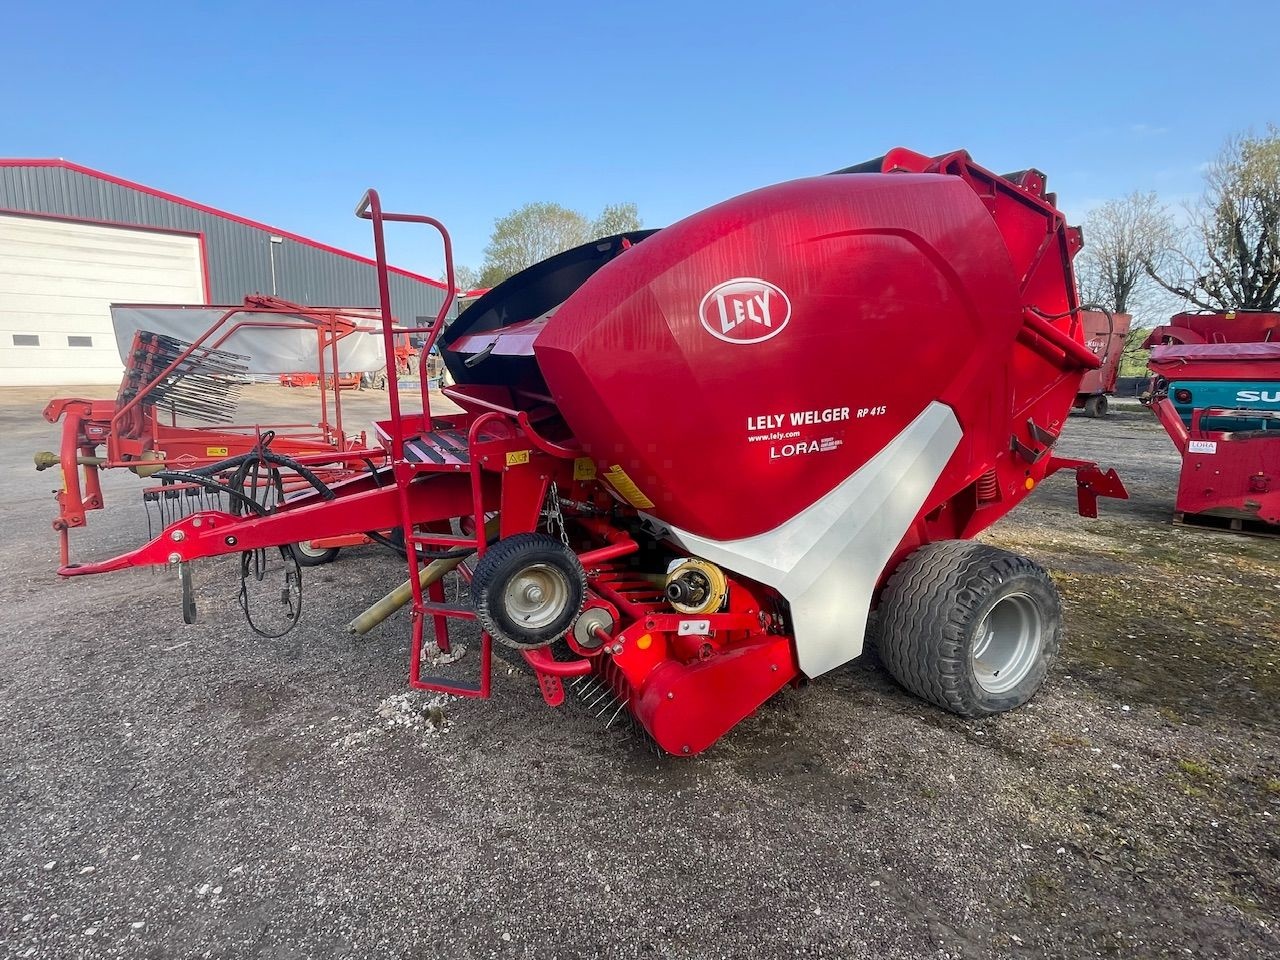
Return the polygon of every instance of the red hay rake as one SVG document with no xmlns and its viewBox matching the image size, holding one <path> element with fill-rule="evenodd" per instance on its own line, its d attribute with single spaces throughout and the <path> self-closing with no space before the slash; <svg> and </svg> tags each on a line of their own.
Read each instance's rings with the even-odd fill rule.
<svg viewBox="0 0 1280 960">
<path fill-rule="evenodd" d="M 54 399 L 44 408 L 45 420 L 62 423 L 61 452 L 36 454 L 36 469 L 60 468 L 63 483 L 56 495 L 60 515 L 52 523 L 59 535 L 61 564 L 70 565 L 69 531 L 86 525 L 88 512 L 104 508 L 100 471 L 124 468 L 145 479 L 167 471 L 196 471 L 261 448 L 265 438 L 272 449 L 333 479 L 362 466 L 367 458 L 385 459 L 385 450 L 369 447 L 364 432 L 351 436 L 344 428 L 341 395 L 330 386 L 339 364 L 339 345 L 350 336 L 367 336 L 378 331 L 378 322 L 367 313 L 349 308 L 303 307 L 275 297 L 249 296 L 242 305 L 220 309 L 220 315 L 190 342 L 138 329 L 126 358 L 121 385 L 114 400 Z M 245 375 L 245 357 L 222 349 L 247 330 L 303 333 L 315 336 L 319 416 L 316 423 L 230 424 Z M 144 490 L 144 501 L 159 504 L 162 519 L 186 512 L 185 504 L 200 501 L 199 485 L 171 481 Z M 302 482 L 292 473 L 285 478 L 286 493 Z M 180 312 L 204 308 L 146 307 Z"/>
</svg>

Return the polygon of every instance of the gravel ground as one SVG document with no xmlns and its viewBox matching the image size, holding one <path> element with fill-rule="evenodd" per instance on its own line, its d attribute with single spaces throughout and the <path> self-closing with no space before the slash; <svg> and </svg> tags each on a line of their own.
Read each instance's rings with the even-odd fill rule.
<svg viewBox="0 0 1280 960">
<path fill-rule="evenodd" d="M 605 730 L 579 705 L 545 709 L 528 672 L 499 663 L 491 702 L 458 701 L 405 691 L 408 633 L 402 618 L 357 641 L 341 625 L 404 576 L 377 548 L 346 551 L 336 564 L 307 572 L 304 623 L 283 641 L 255 639 L 241 623 L 231 562 L 208 562 L 198 571 L 202 622 L 184 627 L 172 577 L 137 571 L 61 583 L 57 578 L 50 475 L 32 470 L 30 453 L 56 447 L 56 431 L 38 417 L 46 397 L 33 390 L 0 389 L 0 493 L 6 532 L 0 588 L 7 620 L 0 716 L 0 934 L 7 957 L 841 957 L 1275 957 L 1280 954 L 1280 543 L 1170 527 L 1178 459 L 1146 412 L 1129 407 L 1103 422 L 1072 418 L 1061 447 L 1119 467 L 1134 498 L 1103 502 L 1103 520 L 1077 519 L 1071 477 L 1054 478 L 985 538 L 1028 553 L 1052 570 L 1066 601 L 1068 641 L 1044 691 L 1021 712 L 965 723 L 900 691 L 871 655 L 767 704 L 710 752 L 691 761 L 659 757 L 629 728 Z M 133 475 L 112 475 L 107 506 L 75 540 L 84 559 L 131 547 L 146 529 Z M 249 407 L 265 412 L 314 394 L 255 388 Z M 351 418 L 376 416 L 381 397 L 358 395 L 347 401 Z"/>
</svg>

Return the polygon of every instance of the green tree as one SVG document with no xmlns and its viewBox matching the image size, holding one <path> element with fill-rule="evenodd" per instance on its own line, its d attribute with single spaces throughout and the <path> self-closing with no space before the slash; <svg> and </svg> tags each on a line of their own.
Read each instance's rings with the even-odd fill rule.
<svg viewBox="0 0 1280 960">
<path fill-rule="evenodd" d="M 517 272 L 553 255 L 587 241 L 591 226 L 590 221 L 580 213 L 554 203 L 537 202 L 526 205 L 497 220 L 485 251 L 485 259 L 479 279 L 480 286 L 491 287 Z"/>
<path fill-rule="evenodd" d="M 1190 228 L 1184 244 L 1174 250 L 1167 266 L 1152 262 L 1148 272 L 1168 290 L 1199 308 L 1214 310 L 1280 310 L 1280 129 L 1271 124 L 1263 136 L 1239 135 L 1231 137 L 1205 172 L 1205 189 L 1200 201 L 1188 210 Z"/>
<path fill-rule="evenodd" d="M 1118 375 L 1124 377 L 1148 375 L 1147 362 L 1150 351 L 1142 346 L 1147 336 L 1152 332 L 1152 328 L 1146 327 L 1131 327 L 1126 336 L 1124 345 L 1119 364 Z"/>
<path fill-rule="evenodd" d="M 628 202 L 605 206 L 592 225 L 592 232 L 595 238 L 607 237 L 638 230 L 642 228 L 641 222 L 636 204 Z"/>
<path fill-rule="evenodd" d="M 470 290 L 480 287 L 480 272 L 474 268 L 467 265 L 454 264 L 455 284 L 460 294 Z M 441 281 L 447 281 L 445 274 L 442 270 Z"/>
<path fill-rule="evenodd" d="M 640 220 L 634 203 L 621 203 L 606 206 L 594 221 L 583 214 L 555 203 L 537 202 L 527 204 L 496 220 L 489 242 L 484 251 L 485 259 L 475 285 L 481 287 L 492 287 L 518 272 L 555 254 L 598 238 L 640 228 Z"/>
</svg>

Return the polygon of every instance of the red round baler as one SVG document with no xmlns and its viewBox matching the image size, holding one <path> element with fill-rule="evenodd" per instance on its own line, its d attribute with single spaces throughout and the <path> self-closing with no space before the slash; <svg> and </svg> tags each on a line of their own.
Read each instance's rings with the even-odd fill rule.
<svg viewBox="0 0 1280 960">
<path fill-rule="evenodd" d="M 206 513 L 187 518 L 138 551 L 67 575 L 258 549 L 316 536 L 398 527 L 408 531 L 410 578 L 402 591 L 352 623 L 361 632 L 407 597 L 415 636 L 410 678 L 415 686 L 486 697 L 492 640 L 521 651 L 551 705 L 562 703 L 566 681 L 609 723 L 626 710 L 670 753 L 702 751 L 786 684 L 832 670 L 859 655 L 873 610 L 882 660 L 905 688 L 966 717 L 1018 707 L 1038 690 L 1058 645 L 1061 609 L 1048 575 L 1028 559 L 970 542 L 1057 469 L 1076 470 L 1081 513 L 1096 516 L 1096 496 L 1125 496 L 1116 474 L 1052 453 L 1084 374 L 1099 362 L 1086 345 L 1071 260 L 1082 245 L 1035 170 L 995 176 L 959 152 L 932 158 L 898 148 L 868 164 L 749 192 L 663 229 L 601 239 L 538 263 L 487 292 L 446 326 L 447 302 L 422 349 L 439 345 L 454 382 L 443 391 L 463 413 L 433 413 L 423 374 L 423 414 L 404 413 L 392 382 L 390 418 L 379 425 L 388 462 L 338 487 L 318 488 L 263 515 Z M 424 626 L 431 622 L 439 648 L 449 650 L 449 621 L 477 619 L 482 631 L 478 679 L 465 681 L 423 676 Z M 387 331 L 393 324 L 385 267 L 385 223 L 430 219 L 384 212 L 372 190 L 359 210 L 374 222 Z M 471 580 L 468 604 L 446 603 L 441 580 L 452 570 Z"/>
</svg>

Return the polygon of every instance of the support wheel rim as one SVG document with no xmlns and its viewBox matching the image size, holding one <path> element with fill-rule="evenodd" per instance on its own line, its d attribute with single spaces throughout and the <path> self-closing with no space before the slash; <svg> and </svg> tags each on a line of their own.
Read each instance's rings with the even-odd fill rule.
<svg viewBox="0 0 1280 960">
<path fill-rule="evenodd" d="M 510 580 L 504 593 L 504 603 L 506 611 L 513 621 L 529 629 L 539 630 L 557 621 L 563 614 L 570 601 L 570 587 L 569 580 L 562 571 L 546 563 L 534 563 L 518 571 Z"/>
<path fill-rule="evenodd" d="M 553 643 L 567 633 L 583 608 L 586 597 L 586 575 L 576 554 L 558 539 L 541 533 L 521 533 L 500 540 L 486 549 L 474 568 L 471 584 L 471 600 L 480 626 L 497 642 L 519 649 L 537 648 Z"/>
<path fill-rule="evenodd" d="M 312 547 L 306 540 L 290 544 L 289 549 L 293 556 L 301 566 L 311 567 L 323 565 L 333 561 L 338 555 L 340 548 L 335 547 L 321 548 Z"/>
</svg>

